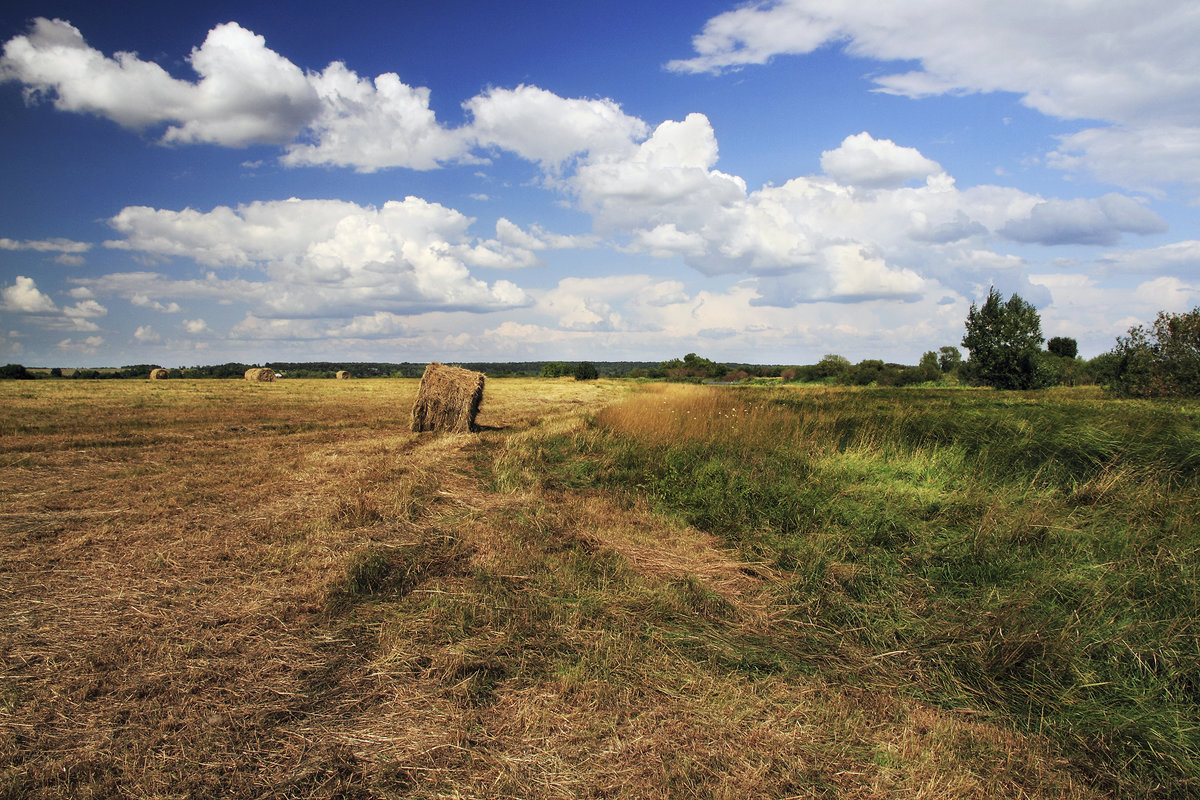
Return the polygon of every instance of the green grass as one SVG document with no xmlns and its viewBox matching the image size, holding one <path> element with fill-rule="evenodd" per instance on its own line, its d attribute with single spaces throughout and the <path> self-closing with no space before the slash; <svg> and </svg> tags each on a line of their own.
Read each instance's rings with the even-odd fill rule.
<svg viewBox="0 0 1200 800">
<path fill-rule="evenodd" d="M 645 502 L 689 525 L 716 534 L 750 561 L 766 562 L 783 576 L 775 588 L 794 628 L 759 639 L 722 630 L 722 605 L 687 583 L 676 586 L 682 617 L 656 608 L 656 620 L 692 619 L 678 631 L 681 650 L 735 669 L 758 671 L 816 670 L 832 679 L 896 688 L 945 708 L 966 707 L 994 715 L 1023 730 L 1046 736 L 1100 788 L 1129 796 L 1189 797 L 1200 791 L 1200 496 L 1200 408 L 1194 404 L 1118 402 L 1084 390 L 1032 394 L 923 390 L 659 390 L 603 412 L 586 431 L 542 439 L 520 458 L 536 462 L 550 485 L 599 489 Z"/>
</svg>

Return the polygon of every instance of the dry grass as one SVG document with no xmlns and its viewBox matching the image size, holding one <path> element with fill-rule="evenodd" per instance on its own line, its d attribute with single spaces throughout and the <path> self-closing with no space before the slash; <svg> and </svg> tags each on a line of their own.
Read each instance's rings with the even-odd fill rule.
<svg viewBox="0 0 1200 800">
<path fill-rule="evenodd" d="M 1043 744 L 980 717 L 933 709 L 913 700 L 796 675 L 759 674 L 725 664 L 730 636 L 768 636 L 779 617 L 769 569 L 739 560 L 707 536 L 606 497 L 548 483 L 505 462 L 509 454 L 580 423 L 627 389 L 613 382 L 493 381 L 479 419 L 483 435 L 415 435 L 397 410 L 413 403 L 416 380 L 282 381 L 265 394 L 234 380 L 161 382 L 6 382 L 0 393 L 0 798 L 571 797 L 1089 797 Z"/>
</svg>

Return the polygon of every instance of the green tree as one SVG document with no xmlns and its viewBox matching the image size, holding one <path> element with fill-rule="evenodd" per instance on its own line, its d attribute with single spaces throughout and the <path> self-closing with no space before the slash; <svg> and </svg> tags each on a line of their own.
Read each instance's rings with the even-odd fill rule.
<svg viewBox="0 0 1200 800">
<path fill-rule="evenodd" d="M 548 362 L 542 368 L 541 373 L 541 377 L 554 378 L 562 377 L 571 374 L 571 370 L 569 366 L 561 362 Z"/>
<path fill-rule="evenodd" d="M 816 378 L 820 379 L 832 377 L 836 378 L 848 372 L 852 367 L 851 362 L 845 357 L 835 354 L 826 354 L 815 366 L 813 371 Z"/>
<path fill-rule="evenodd" d="M 938 380 L 942 374 L 938 353 L 932 351 L 928 351 L 921 356 L 918 367 L 915 368 L 916 375 L 912 375 L 913 382 L 928 382 Z"/>
<path fill-rule="evenodd" d="M 597 368 L 592 362 L 584 361 L 578 363 L 574 369 L 574 376 L 577 381 L 584 380 L 594 380 L 599 377 Z"/>
<path fill-rule="evenodd" d="M 1101 381 L 1107 390 L 1117 395 L 1143 397 L 1200 396 L 1200 306 L 1190 312 L 1179 314 L 1160 312 L 1151 328 L 1136 326 L 1130 329 L 1127 336 L 1117 338 L 1117 345 L 1103 362 Z"/>
<path fill-rule="evenodd" d="M 1073 359 L 1077 357 L 1078 353 L 1078 345 L 1075 339 L 1067 337 L 1052 337 L 1047 342 L 1047 350 L 1052 354 L 1059 357 Z"/>
<path fill-rule="evenodd" d="M 7 364 L 0 368 L 0 379 L 30 379 L 32 376 L 23 365 L 17 364 Z"/>
<path fill-rule="evenodd" d="M 976 382 L 1000 389 L 1037 389 L 1053 384 L 1053 370 L 1048 368 L 1041 356 L 1042 337 L 1039 314 L 1036 309 L 1015 293 L 1005 302 L 994 286 L 982 307 L 971 306 L 966 323 L 966 333 L 961 343 L 969 352 L 967 368 L 970 377 Z"/>
<path fill-rule="evenodd" d="M 961 366 L 962 360 L 961 352 L 957 347 L 951 346 L 942 346 L 938 352 L 938 365 L 942 372 L 949 373 L 956 370 Z"/>
<path fill-rule="evenodd" d="M 729 371 L 726 366 L 712 361 L 693 353 L 688 353 L 682 360 L 677 358 L 662 363 L 659 368 L 666 377 L 677 380 L 691 378 L 706 378 L 713 379 L 721 377 Z"/>
</svg>

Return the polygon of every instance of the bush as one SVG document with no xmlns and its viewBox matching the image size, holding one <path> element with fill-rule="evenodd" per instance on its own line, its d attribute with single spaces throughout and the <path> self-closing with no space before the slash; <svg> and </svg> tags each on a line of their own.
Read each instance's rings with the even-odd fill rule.
<svg viewBox="0 0 1200 800">
<path fill-rule="evenodd" d="M 584 361 L 577 364 L 574 369 L 574 377 L 577 381 L 586 380 L 594 380 L 599 377 L 598 370 L 592 362 Z"/>
<path fill-rule="evenodd" d="M 1127 336 L 1117 338 L 1117 345 L 1101 363 L 1101 381 L 1107 391 L 1120 396 L 1133 397 L 1187 397 L 1200 396 L 1200 306 L 1190 312 L 1179 314 L 1160 312 L 1151 328 L 1136 326 L 1130 329 Z"/>
</svg>

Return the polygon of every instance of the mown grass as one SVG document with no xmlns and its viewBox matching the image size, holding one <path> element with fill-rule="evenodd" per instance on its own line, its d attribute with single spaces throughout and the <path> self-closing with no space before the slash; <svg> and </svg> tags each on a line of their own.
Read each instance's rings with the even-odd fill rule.
<svg viewBox="0 0 1200 800">
<path fill-rule="evenodd" d="M 1200 526 L 1197 511 L 1200 417 L 1195 404 L 1115 403 L 1087 390 L 1023 395 L 991 392 L 883 390 L 748 390 L 656 386 L 606 409 L 581 433 L 540 443 L 531 454 L 562 484 L 644 498 L 683 523 L 718 535 L 748 561 L 763 562 L 779 573 L 774 588 L 792 626 L 772 630 L 768 638 L 734 642 L 739 659 L 757 669 L 810 672 L 871 687 L 896 688 L 945 708 L 969 708 L 1049 739 L 1099 787 L 1127 796 L 1187 797 L 1200 792 Z"/>
<path fill-rule="evenodd" d="M 416 381 L 43 382 L 0 386 L 0 798 L 115 797 L 447 798 L 764 797 L 1074 798 L 1184 795 L 1191 790 L 1188 680 L 1195 631 L 1178 610 L 1194 595 L 1193 552 L 1186 549 L 1195 494 L 1184 445 L 1145 447 L 1118 427 L 1104 429 L 1112 454 L 1082 459 L 1077 479 L 1030 463 L 1025 479 L 991 461 L 1022 423 L 1008 420 L 992 442 L 936 438 L 926 414 L 995 420 L 980 404 L 1000 400 L 1030 415 L 1029 398 L 992 394 L 742 391 L 549 380 L 489 381 L 476 436 L 413 435 L 406 427 Z M 1186 406 L 1116 406 L 1120 420 L 1169 442 L 1195 422 Z M 1067 420 L 1112 413 L 1095 397 L 1069 395 Z"/>
</svg>

